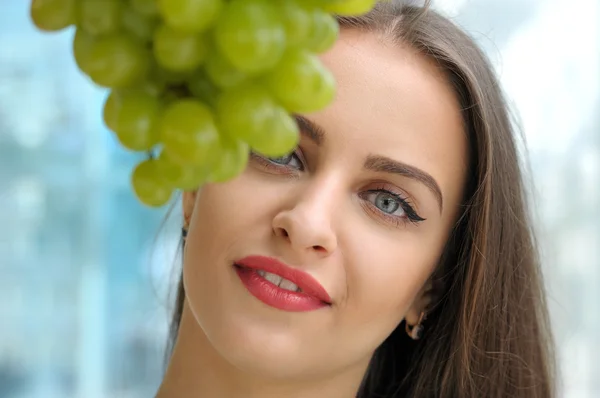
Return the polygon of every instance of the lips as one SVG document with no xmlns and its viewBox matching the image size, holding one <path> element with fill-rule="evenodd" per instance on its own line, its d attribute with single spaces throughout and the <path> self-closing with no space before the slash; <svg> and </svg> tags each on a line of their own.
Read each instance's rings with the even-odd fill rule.
<svg viewBox="0 0 600 398">
<path fill-rule="evenodd" d="M 267 305 L 286 311 L 309 311 L 329 306 L 332 301 L 330 296 L 322 285 L 309 274 L 298 269 L 289 266 L 273 258 L 261 256 L 248 256 L 235 262 L 237 274 L 250 293 Z"/>
</svg>

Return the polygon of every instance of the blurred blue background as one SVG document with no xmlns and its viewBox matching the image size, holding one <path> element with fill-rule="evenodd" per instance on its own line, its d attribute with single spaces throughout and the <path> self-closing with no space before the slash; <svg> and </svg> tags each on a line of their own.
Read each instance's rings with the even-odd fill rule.
<svg viewBox="0 0 600 398">
<path fill-rule="evenodd" d="M 0 398 L 89 398 L 112 397 L 137 398 L 153 396 L 162 376 L 168 317 L 176 272 L 180 215 L 177 207 L 166 220 L 167 209 L 151 210 L 140 205 L 131 194 L 128 181 L 130 170 L 140 157 L 122 150 L 101 122 L 101 108 L 107 92 L 94 86 L 78 72 L 71 55 L 72 31 L 46 35 L 35 30 L 28 19 L 28 0 L 0 0 Z M 600 153 L 600 2 L 593 0 L 438 0 L 433 3 L 472 33 L 489 54 L 524 128 L 536 192 L 535 207 L 561 369 L 561 398 L 600 398 Z"/>
</svg>

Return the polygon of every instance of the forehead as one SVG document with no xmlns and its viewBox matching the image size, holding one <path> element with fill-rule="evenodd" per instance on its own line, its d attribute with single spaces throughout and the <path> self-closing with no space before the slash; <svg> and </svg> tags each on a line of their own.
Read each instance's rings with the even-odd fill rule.
<svg viewBox="0 0 600 398">
<path fill-rule="evenodd" d="M 442 72 L 435 63 L 411 48 L 386 40 L 380 35 L 352 30 L 342 30 L 339 40 L 330 51 L 322 55 L 321 59 L 334 74 L 337 82 L 337 93 L 333 104 L 324 110 L 307 116 L 325 129 L 334 146 L 343 147 L 354 159 L 372 154 L 384 155 L 420 168 L 432 175 L 439 183 L 445 196 L 459 196 L 461 191 L 467 162 L 467 145 L 460 108 L 452 88 Z"/>
</svg>

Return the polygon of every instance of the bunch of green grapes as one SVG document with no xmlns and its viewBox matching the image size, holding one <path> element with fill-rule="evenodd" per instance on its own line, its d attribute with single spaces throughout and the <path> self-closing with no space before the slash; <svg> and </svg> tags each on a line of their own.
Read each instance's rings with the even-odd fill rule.
<svg viewBox="0 0 600 398">
<path fill-rule="evenodd" d="M 294 149 L 299 139 L 298 127 L 291 115 L 296 113 L 317 111 L 327 106 L 334 98 L 336 81 L 317 56 L 331 47 L 338 38 L 339 27 L 334 15 L 359 15 L 371 10 L 377 0 L 31 0 L 31 19 L 42 31 L 58 31 L 74 25 L 73 55 L 78 68 L 96 84 L 111 90 L 103 109 L 104 122 L 125 148 L 149 154 L 134 169 L 131 176 L 132 189 L 143 204 L 156 207 L 166 204 L 175 190 L 193 190 L 208 182 L 222 182 L 233 178 L 244 170 L 251 150 L 269 157 L 284 156 Z"/>
</svg>

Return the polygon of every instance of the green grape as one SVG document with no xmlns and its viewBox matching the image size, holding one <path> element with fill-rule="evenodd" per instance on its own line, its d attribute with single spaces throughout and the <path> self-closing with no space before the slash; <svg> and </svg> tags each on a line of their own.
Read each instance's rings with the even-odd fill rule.
<svg viewBox="0 0 600 398">
<path fill-rule="evenodd" d="M 59 31 L 67 27 L 76 23 L 76 0 L 32 0 L 30 11 L 30 16 L 33 22 L 38 29 L 51 32 L 55 31 Z"/>
<path fill-rule="evenodd" d="M 296 113 L 312 112 L 322 109 L 332 102 L 335 95 L 335 80 L 332 74 L 322 63 L 317 56 L 305 50 L 297 50 L 293 49 L 287 51 L 278 66 L 266 76 L 265 80 L 270 90 L 276 98 L 288 111 Z"/>
<path fill-rule="evenodd" d="M 174 189 L 181 189 L 187 191 L 194 190 L 201 186 L 207 179 L 208 175 L 208 168 L 205 166 L 186 166 L 178 163 L 163 149 L 157 160 L 157 170 L 159 178 L 161 178 L 163 182 Z"/>
<path fill-rule="evenodd" d="M 154 17 L 159 15 L 157 0 L 130 0 L 131 5 L 136 12 L 144 16 L 149 17 Z"/>
<path fill-rule="evenodd" d="M 155 33 L 154 40 L 154 54 L 157 61 L 162 67 L 175 71 L 190 71 L 195 69 L 203 63 L 207 55 L 208 49 L 208 39 L 203 35 L 183 32 L 175 30 L 163 24 Z"/>
<path fill-rule="evenodd" d="M 158 20 L 157 18 L 140 13 L 131 5 L 126 5 L 123 9 L 121 15 L 121 22 L 124 29 L 135 36 L 139 39 L 145 42 L 149 42 L 153 39 L 154 33 L 158 25 Z"/>
<path fill-rule="evenodd" d="M 240 139 L 248 143 L 250 147 L 267 156 L 282 156 L 290 152 L 297 144 L 299 137 L 298 126 L 286 111 L 278 105 L 265 89 L 256 84 L 247 83 L 224 92 L 217 103 L 217 113 L 219 122 L 224 134 L 233 139 Z"/>
<path fill-rule="evenodd" d="M 225 137 L 221 137 L 221 146 L 220 155 L 211 168 L 208 181 L 216 183 L 230 180 L 242 173 L 247 166 L 250 149 L 246 143 L 242 141 L 229 139 Z"/>
<path fill-rule="evenodd" d="M 121 24 L 121 13 L 123 4 L 121 0 L 85 0 L 79 2 L 79 24 L 87 32 L 95 36 L 108 34 L 117 32 Z"/>
<path fill-rule="evenodd" d="M 164 111 L 161 123 L 161 137 L 165 149 L 174 160 L 181 164 L 198 165 L 198 166 L 210 164 L 218 154 L 219 142 L 219 134 L 211 110 L 205 105 L 197 100 L 191 99 L 183 99 L 174 102 Z"/>
<path fill-rule="evenodd" d="M 218 97 L 220 92 L 219 88 L 214 84 L 206 74 L 205 70 L 200 70 L 189 78 L 187 82 L 187 86 L 191 93 L 195 97 L 204 103 L 214 108 Z"/>
<path fill-rule="evenodd" d="M 140 43 L 129 36 L 124 34 L 116 34 L 99 38 L 88 42 L 90 46 L 84 49 L 75 45 L 75 51 L 80 51 L 75 57 L 79 59 L 78 64 L 82 70 L 98 85 L 111 88 L 120 88 L 130 86 L 143 81 L 147 75 L 150 67 L 150 56 Z M 86 41 L 82 39 L 81 45 Z"/>
<path fill-rule="evenodd" d="M 159 118 L 160 106 L 158 99 L 143 90 L 131 90 L 121 92 L 113 91 L 108 97 L 104 107 L 103 117 L 106 124 L 116 135 L 123 146 L 131 150 L 138 151 L 148 151 L 158 143 L 159 139 L 158 122 Z"/>
<path fill-rule="evenodd" d="M 182 93 L 179 87 L 172 88 L 170 87 L 162 93 L 161 97 L 161 101 L 164 107 L 167 107 L 183 99 L 188 99 L 191 97 L 186 93 Z"/>
<path fill-rule="evenodd" d="M 261 72 L 274 66 L 279 60 L 286 46 L 286 37 L 285 28 L 278 7 L 270 0 L 231 0 L 223 11 L 215 27 L 215 40 L 220 51 L 237 69 L 249 73 Z"/>
<path fill-rule="evenodd" d="M 256 151 L 266 156 L 275 157 L 287 155 L 295 149 L 299 141 L 299 129 L 296 122 L 284 108 L 276 106 L 271 117 L 266 125 L 266 129 L 262 136 L 258 138 L 251 147 Z"/>
<path fill-rule="evenodd" d="M 165 91 L 169 86 L 180 85 L 184 84 L 190 77 L 192 73 L 188 71 L 175 71 L 167 69 L 162 67 L 154 62 L 152 70 L 148 79 L 150 81 L 162 88 Z"/>
<path fill-rule="evenodd" d="M 215 85 L 221 88 L 226 88 L 234 86 L 245 80 L 247 75 L 238 69 L 215 48 L 212 48 L 212 50 L 208 55 L 204 69 L 205 69 L 207 75 Z"/>
<path fill-rule="evenodd" d="M 348 0 L 299 0 L 300 3 L 304 6 L 308 8 L 323 8 L 327 5 L 335 4 L 347 1 Z"/>
<path fill-rule="evenodd" d="M 158 171 L 157 161 L 153 159 L 148 159 L 141 162 L 135 167 L 131 176 L 131 183 L 135 194 L 140 201 L 150 207 L 160 207 L 169 202 L 173 193 L 173 189 L 161 181 Z"/>
<path fill-rule="evenodd" d="M 141 91 L 145 92 L 147 94 L 160 99 L 161 96 L 166 88 L 162 86 L 156 82 L 150 80 L 146 80 L 138 85 L 137 88 Z"/>
<path fill-rule="evenodd" d="M 315 8 L 310 11 L 311 21 L 311 28 L 306 41 L 301 45 L 305 48 L 316 53 L 322 53 L 331 48 L 336 41 L 339 35 L 339 25 L 336 19 L 331 15 L 319 8 Z"/>
<path fill-rule="evenodd" d="M 73 48 L 72 48 L 75 61 L 78 67 L 83 71 L 85 68 L 85 64 L 90 57 L 90 53 L 95 41 L 94 37 L 86 32 L 82 28 L 77 28 L 74 35 L 73 44 Z"/>
<path fill-rule="evenodd" d="M 162 76 L 162 72 L 158 72 L 159 67 L 153 62 L 151 62 L 150 71 L 149 71 L 145 80 L 136 86 L 138 89 L 142 90 L 155 97 L 160 98 L 165 95 L 165 92 L 169 90 L 169 86 L 171 83 L 167 82 L 167 78 Z"/>
<path fill-rule="evenodd" d="M 120 105 L 120 94 L 117 90 L 113 90 L 107 98 L 104 104 L 102 117 L 105 124 L 108 128 L 114 132 L 117 128 L 118 124 L 118 112 Z"/>
<path fill-rule="evenodd" d="M 346 0 L 344 1 L 330 1 L 330 4 L 324 4 L 323 7 L 324 10 L 338 15 L 349 16 L 356 16 L 364 14 L 370 11 L 374 7 L 377 0 Z"/>
<path fill-rule="evenodd" d="M 309 10 L 301 6 L 298 0 L 283 0 L 279 2 L 280 11 L 284 24 L 286 35 L 286 39 L 289 46 L 294 46 L 305 42 L 309 35 L 312 21 Z"/>
<path fill-rule="evenodd" d="M 172 27 L 181 31 L 193 33 L 201 32 L 209 28 L 218 16 L 222 8 L 223 0 L 158 0 L 159 9 L 166 23 Z"/>
</svg>

